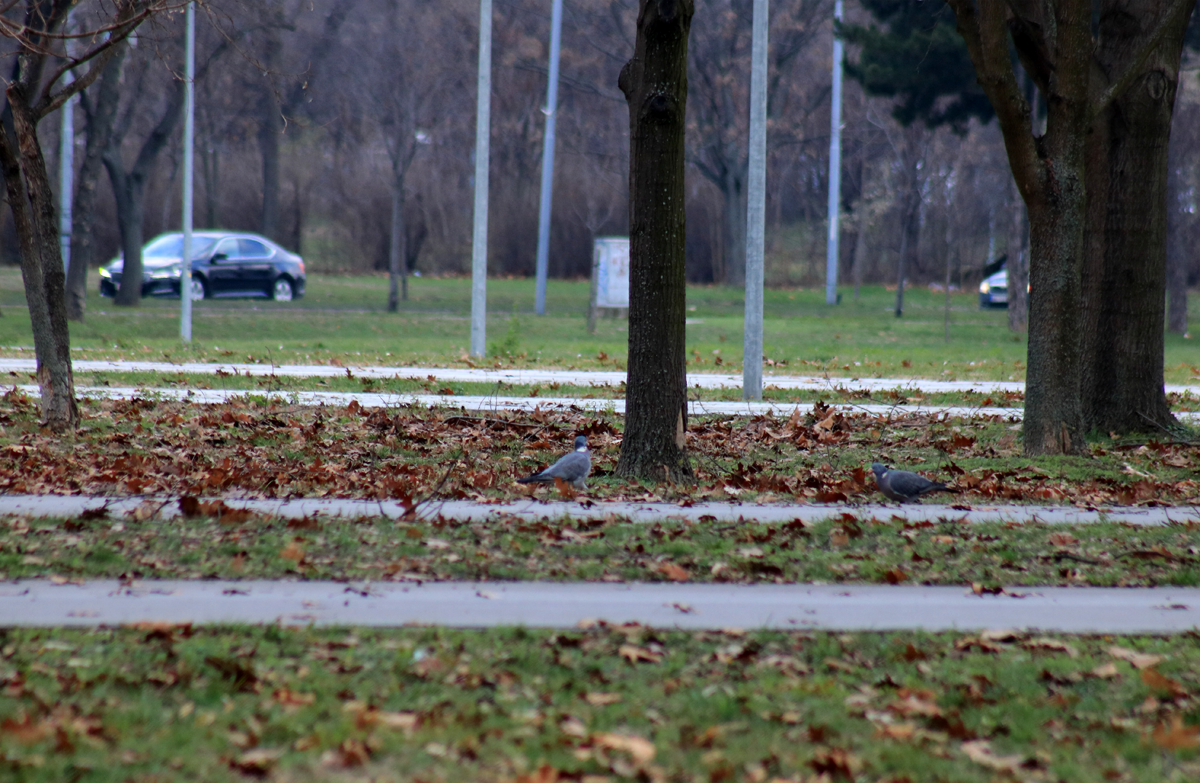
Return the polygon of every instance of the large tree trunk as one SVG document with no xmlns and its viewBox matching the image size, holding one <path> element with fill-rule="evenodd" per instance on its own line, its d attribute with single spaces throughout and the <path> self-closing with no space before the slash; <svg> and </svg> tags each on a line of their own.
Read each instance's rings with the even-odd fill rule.
<svg viewBox="0 0 1200 783">
<path fill-rule="evenodd" d="M 1083 275 L 1083 343 L 1082 388 L 1084 421 L 1088 429 L 1120 433 L 1160 429 L 1175 423 L 1165 396 L 1163 367 L 1166 274 L 1168 147 L 1183 37 L 1188 15 L 1179 14 L 1175 22 L 1178 29 L 1167 33 L 1142 65 L 1129 87 L 1096 117 L 1088 137 L 1088 232 Z M 1144 5 L 1138 18 L 1125 13 L 1102 13 L 1097 57 L 1104 74 L 1121 74 L 1145 39 L 1148 23 L 1161 19 L 1175 0 L 1158 0 Z"/>
<path fill-rule="evenodd" d="M 997 114 L 1013 174 L 1028 210 L 1030 229 L 1030 286 L 1028 356 L 1024 420 L 1024 451 L 1027 456 L 1084 453 L 1082 402 L 1080 386 L 1081 312 L 1081 269 L 1086 212 L 1085 145 L 1091 110 L 1089 75 L 1094 66 L 1090 0 L 1059 0 L 1055 4 L 1015 3 L 999 0 L 945 0 L 952 8 L 981 84 Z M 1045 132 L 1034 132 L 1030 105 L 1019 86 L 1010 54 L 1014 41 L 1022 63 L 1046 96 L 1047 112 Z M 1028 13 L 1028 20 L 1014 20 L 1017 13 Z"/>
<path fill-rule="evenodd" d="M 618 84 L 627 99 L 630 115 L 630 276 L 629 348 L 625 430 L 616 473 L 623 476 L 678 481 L 693 478 L 685 450 L 686 408 L 685 316 L 686 312 L 684 147 L 688 37 L 694 8 L 692 0 L 641 0 L 634 57 L 622 68 Z"/>
<path fill-rule="evenodd" d="M 79 415 L 74 390 L 67 319 L 65 309 L 65 279 L 59 242 L 56 209 L 45 161 L 37 138 L 36 123 L 19 79 L 14 79 L 7 90 L 8 106 L 0 132 L 0 164 L 20 246 L 23 283 L 32 326 L 43 419 L 48 427 L 59 432 L 73 429 L 78 424 Z"/>
<path fill-rule="evenodd" d="M 1062 157 L 1045 161 L 1048 182 L 1055 183 L 1047 199 L 1029 205 L 1030 237 L 1030 286 L 1027 382 L 1023 426 L 1025 455 L 1030 456 L 1049 454 L 1083 454 L 1084 436 L 1080 384 L 1080 262 L 1083 250 L 1084 186 L 1083 160 L 1080 139 L 1074 144 L 1066 144 Z"/>
</svg>

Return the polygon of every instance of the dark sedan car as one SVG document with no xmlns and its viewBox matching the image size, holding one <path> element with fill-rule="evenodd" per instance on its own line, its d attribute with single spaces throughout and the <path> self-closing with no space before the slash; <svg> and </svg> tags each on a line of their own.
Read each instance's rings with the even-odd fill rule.
<svg viewBox="0 0 1200 783">
<path fill-rule="evenodd" d="M 191 294 L 194 300 L 216 297 L 268 297 L 281 302 L 304 296 L 306 280 L 304 263 L 301 257 L 256 234 L 197 230 L 192 237 Z M 180 296 L 183 233 L 173 232 L 155 238 L 143 248 L 142 296 Z M 100 269 L 100 294 L 114 297 L 122 279 L 123 259 L 119 257 Z"/>
</svg>

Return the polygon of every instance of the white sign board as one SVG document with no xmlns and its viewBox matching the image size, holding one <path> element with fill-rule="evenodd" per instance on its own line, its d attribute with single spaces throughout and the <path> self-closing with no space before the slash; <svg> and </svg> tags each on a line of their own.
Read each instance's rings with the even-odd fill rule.
<svg viewBox="0 0 1200 783">
<path fill-rule="evenodd" d="M 595 239 L 593 273 L 596 283 L 596 297 L 594 305 L 597 308 L 629 308 L 629 239 L 625 237 L 603 237 Z"/>
</svg>

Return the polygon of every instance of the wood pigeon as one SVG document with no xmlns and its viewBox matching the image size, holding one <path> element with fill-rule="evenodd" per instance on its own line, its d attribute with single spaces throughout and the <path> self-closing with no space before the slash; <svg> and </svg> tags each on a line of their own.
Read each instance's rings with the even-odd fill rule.
<svg viewBox="0 0 1200 783">
<path fill-rule="evenodd" d="M 902 503 L 913 501 L 928 493 L 939 491 L 954 492 L 947 485 L 932 481 L 924 477 L 912 472 L 891 469 L 880 463 L 876 462 L 871 465 L 878 488 L 888 498 Z"/>
<path fill-rule="evenodd" d="M 556 477 L 571 484 L 575 489 L 581 490 L 586 489 L 585 480 L 591 470 L 591 454 L 587 447 L 587 437 L 579 434 L 575 439 L 573 451 L 563 456 L 549 467 L 528 477 L 519 479 L 517 483 L 553 483 Z"/>
</svg>

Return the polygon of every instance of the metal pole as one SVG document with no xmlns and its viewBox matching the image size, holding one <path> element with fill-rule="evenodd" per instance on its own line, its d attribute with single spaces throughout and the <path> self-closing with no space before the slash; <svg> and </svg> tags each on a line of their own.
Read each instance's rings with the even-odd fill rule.
<svg viewBox="0 0 1200 783">
<path fill-rule="evenodd" d="M 544 316 L 548 270 L 548 258 L 554 163 L 556 116 L 562 18 L 562 0 L 553 0 L 552 9 L 550 52 L 547 100 L 545 111 L 546 119 L 542 164 L 541 197 L 539 211 L 539 230 L 536 263 L 536 314 Z"/>
<path fill-rule="evenodd" d="M 769 0 L 754 0 L 753 8 L 750 98 L 749 157 L 746 251 L 743 380 L 743 400 L 762 400 L 763 310 L 765 224 L 765 179 L 767 92 L 766 87 L 769 20 Z"/>
<path fill-rule="evenodd" d="M 73 112 L 75 99 L 73 96 L 64 103 L 61 110 L 60 145 L 60 246 L 65 274 L 69 269 L 71 245 L 72 219 L 74 131 L 73 127 Z M 73 74 L 68 70 L 64 78 L 66 84 L 73 82 Z"/>
<path fill-rule="evenodd" d="M 843 43 L 834 31 L 833 47 L 831 110 L 831 130 L 829 174 L 826 304 L 838 304 L 837 287 L 840 231 L 839 218 L 840 209 L 842 80 Z M 840 23 L 843 13 L 843 0 L 835 0 L 834 19 Z"/>
<path fill-rule="evenodd" d="M 181 306 L 181 338 L 184 343 L 191 343 L 192 337 L 191 263 L 192 259 L 194 122 L 195 102 L 194 89 L 195 67 L 195 0 L 186 7 L 185 98 L 185 115 L 183 144 L 182 209 L 182 229 L 183 233 L 180 284 Z"/>
<path fill-rule="evenodd" d="M 471 244 L 471 356 L 483 356 L 487 351 L 487 270 L 488 190 L 488 145 L 492 122 L 492 0 L 479 0 L 479 79 L 475 118 L 475 232 Z"/>
</svg>

